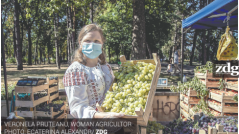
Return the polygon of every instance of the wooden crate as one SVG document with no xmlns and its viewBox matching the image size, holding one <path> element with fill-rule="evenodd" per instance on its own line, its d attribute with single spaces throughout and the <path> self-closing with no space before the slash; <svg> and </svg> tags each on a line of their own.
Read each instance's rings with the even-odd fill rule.
<svg viewBox="0 0 239 134">
<path fill-rule="evenodd" d="M 57 93 L 51 96 L 49 94 L 49 101 L 50 103 L 55 99 L 59 97 L 59 92 L 57 92 Z"/>
<path fill-rule="evenodd" d="M 224 92 L 222 95 L 221 95 L 211 92 L 209 92 L 209 98 L 220 102 L 227 103 L 238 103 L 232 99 L 234 97 L 232 96 L 225 96 Z"/>
<path fill-rule="evenodd" d="M 238 113 L 238 107 L 226 106 L 225 107 L 224 105 L 223 110 L 222 112 L 225 113 Z"/>
<path fill-rule="evenodd" d="M 31 100 L 27 101 L 19 100 L 15 100 L 15 106 L 18 107 L 34 107 L 40 104 L 49 100 L 49 93 L 47 96 L 40 98 L 37 100 Z M 33 95 L 32 98 L 34 98 Z"/>
<path fill-rule="evenodd" d="M 226 105 L 222 103 L 221 106 L 214 105 L 212 102 L 208 102 L 208 106 L 211 107 L 211 108 L 223 113 L 238 113 L 238 107 L 228 106 L 224 106 Z"/>
<path fill-rule="evenodd" d="M 221 77 L 213 77 L 213 74 L 208 72 L 208 69 L 206 73 L 195 73 L 195 76 L 201 80 L 202 82 L 202 84 L 206 85 L 207 88 L 211 88 L 213 87 L 218 88 L 220 84 L 219 85 L 219 80 L 223 78 L 223 76 Z"/>
<path fill-rule="evenodd" d="M 193 116 L 201 113 L 202 111 L 201 110 L 197 112 L 194 112 L 192 107 L 191 109 L 190 107 L 189 112 L 190 116 Z"/>
<path fill-rule="evenodd" d="M 226 86 L 226 88 L 231 89 L 237 91 L 238 91 L 238 80 L 236 80 L 232 79 L 232 80 L 229 78 L 225 78 Z M 236 83 L 235 84 L 235 82 L 236 82 Z"/>
<path fill-rule="evenodd" d="M 220 86 L 219 81 L 215 80 L 214 81 L 208 80 L 206 82 L 206 87 L 209 88 L 218 88 Z"/>
<path fill-rule="evenodd" d="M 34 93 L 42 91 L 46 89 L 50 90 L 49 89 L 49 88 L 48 84 L 43 84 L 45 85 L 33 86 L 16 86 L 15 89 L 15 97 L 16 95 L 15 106 L 18 107 L 35 107 L 35 106 L 47 101 L 48 101 L 49 96 L 49 92 L 47 96 L 37 99 L 39 100 L 34 100 Z M 30 93 L 30 100 L 18 100 L 17 94 L 19 93 Z"/>
<path fill-rule="evenodd" d="M 48 112 L 42 111 L 36 111 L 35 113 L 35 117 L 51 117 L 49 118 L 53 119 L 55 115 L 59 114 L 61 111 L 55 112 L 53 111 L 53 107 L 50 108 L 51 112 L 49 115 Z M 64 110 L 63 114 L 65 118 L 65 112 L 66 114 L 65 109 L 66 105 L 64 104 L 61 108 L 60 110 Z M 64 117 L 62 115 L 57 118 L 58 119 L 62 119 L 59 117 Z"/>
<path fill-rule="evenodd" d="M 184 96 L 181 92 L 180 94 L 180 101 L 183 101 L 184 100 Z"/>
<path fill-rule="evenodd" d="M 213 109 L 217 110 L 218 112 L 222 112 L 222 106 L 218 106 L 213 104 L 213 103 L 208 101 L 208 106 Z"/>
<path fill-rule="evenodd" d="M 48 84 L 43 84 L 45 85 L 33 86 L 16 86 L 15 89 L 15 95 L 17 95 L 17 93 L 33 93 L 45 90 L 46 89 L 48 89 Z"/>
<path fill-rule="evenodd" d="M 189 113 L 184 111 L 183 109 L 180 109 L 180 113 L 183 115 L 184 115 L 185 118 L 189 119 L 190 117 Z"/>
<path fill-rule="evenodd" d="M 223 110 L 222 106 L 218 106 L 213 104 L 213 103 L 208 101 L 208 106 L 211 108 L 220 112 L 222 112 L 222 108 Z"/>
<path fill-rule="evenodd" d="M 47 81 L 49 85 L 51 85 L 55 83 L 57 83 L 58 85 L 59 81 L 59 77 L 57 80 L 53 79 L 54 80 L 49 80 L 49 78 L 47 78 Z"/>
<path fill-rule="evenodd" d="M 198 104 L 198 103 L 201 99 L 200 98 L 196 98 L 184 95 L 183 94 L 183 98 L 182 96 L 184 102 L 189 105 L 192 104 Z"/>
<path fill-rule="evenodd" d="M 152 104 L 153 102 L 154 96 L 156 89 L 158 80 L 161 70 L 161 64 L 159 59 L 158 58 L 156 53 L 153 53 L 153 59 L 139 60 L 133 60 L 133 63 L 136 64 L 138 62 L 152 63 L 152 64 L 156 65 L 155 71 L 154 74 L 151 84 L 150 90 L 148 95 L 146 104 L 145 109 L 145 111 L 141 108 L 135 110 L 135 113 L 138 115 L 136 116 L 126 115 L 122 118 L 137 118 L 137 124 L 141 126 L 147 126 L 148 121 L 151 111 Z M 126 62 L 125 56 L 123 55 L 124 56 L 120 56 L 121 63 L 122 62 Z M 99 104 L 97 104 L 97 108 L 98 110 L 103 112 L 103 110 Z M 145 130 L 142 130 L 143 132 L 140 133 L 144 133 L 144 131 Z M 113 83 L 111 86 L 112 87 Z M 145 132 L 146 134 L 146 131 Z"/>
<path fill-rule="evenodd" d="M 48 89 L 50 90 L 48 92 L 49 94 L 53 92 L 58 91 L 58 85 L 56 86 L 54 86 Z"/>
<path fill-rule="evenodd" d="M 186 94 L 188 96 L 197 96 L 197 92 L 191 88 L 190 87 Z"/>
<path fill-rule="evenodd" d="M 189 106 L 182 101 L 180 101 L 180 107 L 187 111 L 189 111 Z"/>
<path fill-rule="evenodd" d="M 206 73 L 201 73 L 197 72 L 199 73 L 195 73 L 195 77 L 199 78 L 200 79 L 206 79 Z"/>
<path fill-rule="evenodd" d="M 238 91 L 238 84 L 232 84 L 227 82 L 227 88 L 230 89 Z"/>
<path fill-rule="evenodd" d="M 226 74 L 224 76 L 224 80 L 238 81 L 238 76 L 233 76 Z"/>
</svg>

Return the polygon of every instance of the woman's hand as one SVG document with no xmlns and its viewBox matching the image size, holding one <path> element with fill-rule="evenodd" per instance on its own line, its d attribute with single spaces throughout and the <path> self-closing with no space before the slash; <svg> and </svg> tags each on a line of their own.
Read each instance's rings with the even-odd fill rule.
<svg viewBox="0 0 239 134">
<path fill-rule="evenodd" d="M 108 112 L 97 112 L 95 113 L 93 118 L 119 118 L 124 116 L 124 114 L 122 113 Z"/>
<path fill-rule="evenodd" d="M 124 116 L 124 114 L 122 113 L 108 112 L 107 111 L 107 115 L 103 118 L 119 118 Z"/>
</svg>

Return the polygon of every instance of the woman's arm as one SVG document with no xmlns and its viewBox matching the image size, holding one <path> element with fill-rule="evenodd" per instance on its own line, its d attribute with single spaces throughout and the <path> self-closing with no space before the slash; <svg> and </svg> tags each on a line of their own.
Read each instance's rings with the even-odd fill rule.
<svg viewBox="0 0 239 134">
<path fill-rule="evenodd" d="M 63 82 L 68 100 L 71 114 L 74 118 L 93 118 L 94 114 L 96 111 L 93 107 L 89 106 L 89 100 L 87 92 L 87 88 L 86 81 L 85 76 L 84 78 L 85 73 L 81 71 L 80 66 L 79 64 L 73 63 L 67 70 L 63 78 Z"/>
<path fill-rule="evenodd" d="M 114 117 L 119 118 L 124 116 L 124 114 L 122 113 L 108 112 L 96 112 L 93 117 L 94 118 L 110 118 Z"/>
<path fill-rule="evenodd" d="M 93 107 L 89 106 L 89 102 L 88 97 L 86 90 L 86 86 L 79 86 L 74 85 L 74 86 L 65 87 L 66 92 L 68 99 L 70 111 L 70 114 L 75 118 L 93 118 L 94 115 L 96 111 Z"/>
</svg>

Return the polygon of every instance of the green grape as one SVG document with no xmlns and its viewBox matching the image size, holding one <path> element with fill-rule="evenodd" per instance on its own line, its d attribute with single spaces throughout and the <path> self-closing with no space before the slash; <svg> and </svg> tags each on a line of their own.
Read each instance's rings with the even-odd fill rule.
<svg viewBox="0 0 239 134">
<path fill-rule="evenodd" d="M 102 106 L 105 107 L 106 111 L 115 112 L 125 113 L 127 115 L 136 115 L 135 110 L 135 106 L 145 108 L 146 100 L 145 95 L 147 96 L 149 92 L 154 71 L 155 67 L 156 66 L 150 63 L 138 62 L 134 65 L 133 62 L 128 61 L 123 63 L 120 67 L 118 72 L 114 73 L 117 82 L 113 83 L 112 87 L 113 91 L 107 91 L 106 96 Z"/>
</svg>

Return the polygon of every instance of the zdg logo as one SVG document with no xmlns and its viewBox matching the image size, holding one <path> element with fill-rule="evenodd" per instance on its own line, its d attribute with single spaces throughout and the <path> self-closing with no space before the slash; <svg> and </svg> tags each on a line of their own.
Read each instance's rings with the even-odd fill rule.
<svg viewBox="0 0 239 134">
<path fill-rule="evenodd" d="M 239 75 L 239 71 L 238 70 L 239 66 L 231 66 L 231 63 L 229 62 L 227 62 L 227 66 L 225 65 L 217 65 L 216 63 L 216 73 L 219 74 L 220 73 L 221 74 L 225 74 L 230 73 L 232 77 L 233 76 L 238 76 Z"/>
<path fill-rule="evenodd" d="M 104 129 L 96 129 L 96 134 L 107 134 L 107 130 L 106 129 L 102 130 Z"/>
</svg>

